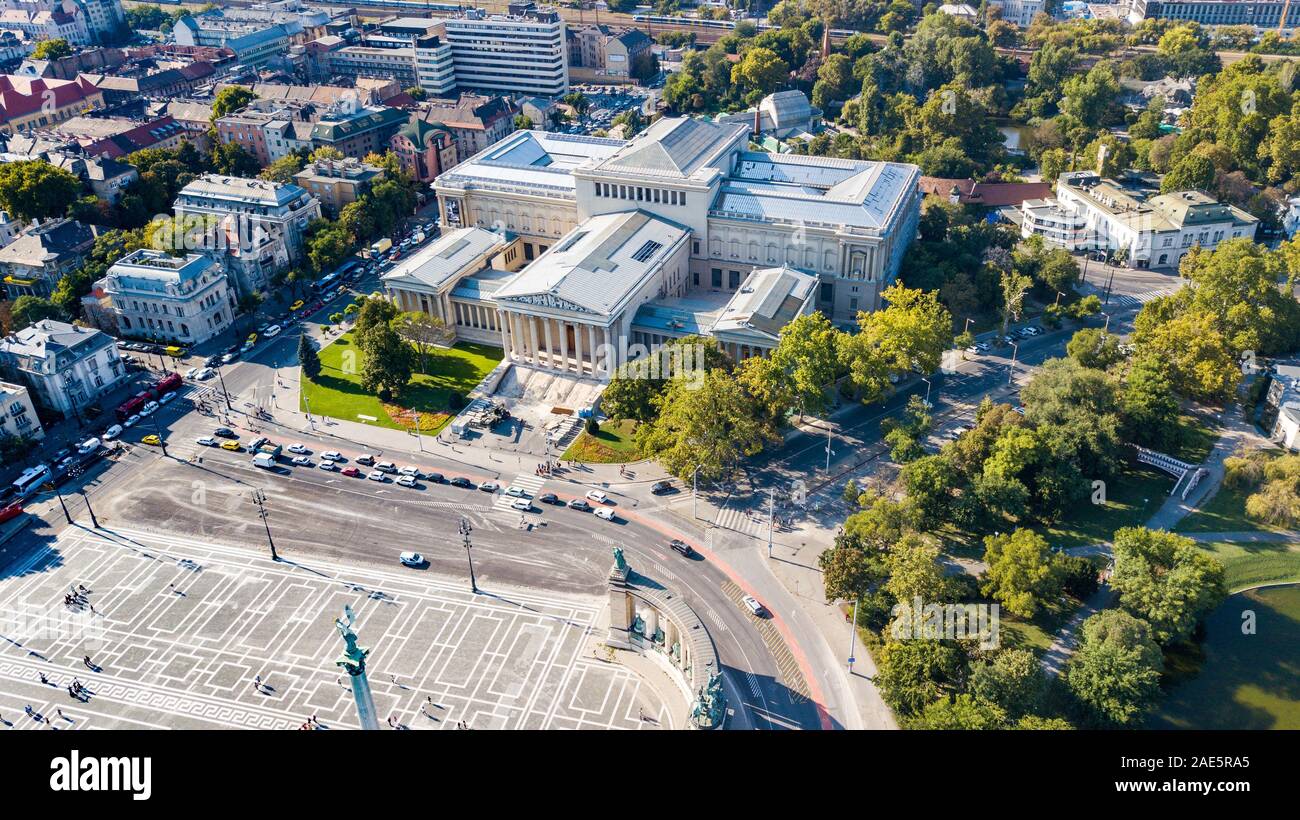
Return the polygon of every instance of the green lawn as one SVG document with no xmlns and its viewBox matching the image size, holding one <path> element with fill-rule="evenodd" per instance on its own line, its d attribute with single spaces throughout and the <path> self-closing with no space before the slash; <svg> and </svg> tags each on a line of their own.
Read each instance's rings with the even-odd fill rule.
<svg viewBox="0 0 1300 820">
<path fill-rule="evenodd" d="M 1224 565 L 1227 585 L 1231 592 L 1267 584 L 1288 583 L 1300 583 L 1300 544 L 1288 542 L 1220 542 L 1198 545 L 1202 550 L 1216 558 Z"/>
<path fill-rule="evenodd" d="M 1300 587 L 1295 585 L 1253 590 L 1230 597 L 1206 622 L 1206 636 L 1199 653 L 1190 653 L 1192 663 L 1199 661 L 1199 672 L 1180 672 L 1162 700 L 1158 713 L 1147 722 L 1152 729 L 1300 729 Z M 1254 634 L 1242 631 L 1248 611 L 1254 615 Z"/>
<path fill-rule="evenodd" d="M 637 424 L 634 420 L 602 421 L 599 431 L 593 436 L 584 430 L 563 454 L 562 459 L 590 463 L 625 463 L 637 459 L 637 450 L 633 438 Z"/>
<path fill-rule="evenodd" d="M 1053 546 L 1066 547 L 1110 541 L 1116 529 L 1144 524 L 1161 506 L 1174 485 L 1175 478 L 1165 473 L 1133 463 L 1125 462 L 1116 477 L 1106 484 L 1106 504 L 1102 506 L 1086 503 L 1068 517 L 1054 525 L 1036 528 Z"/>
<path fill-rule="evenodd" d="M 1200 464 L 1208 457 L 1219 436 L 1219 430 L 1215 427 L 1205 426 L 1200 420 L 1188 415 L 1182 415 L 1179 420 L 1180 434 L 1179 439 L 1180 443 L 1168 454 L 1189 464 Z"/>
<path fill-rule="evenodd" d="M 420 413 L 420 433 L 438 433 L 456 415 L 447 402 L 453 392 L 464 395 L 478 384 L 502 359 L 500 348 L 461 342 L 450 348 L 440 348 L 429 355 L 425 375 L 417 371 L 398 404 L 386 404 L 362 389 L 359 376 L 361 354 L 353 343 L 352 334 L 348 332 L 320 351 L 322 370 L 315 380 L 303 380 L 302 409 L 320 415 L 395 429 L 411 430 L 415 428 L 415 413 Z"/>
<path fill-rule="evenodd" d="M 1245 514 L 1245 504 L 1247 497 L 1254 491 L 1249 489 L 1237 489 L 1220 486 L 1213 496 L 1196 510 L 1176 524 L 1175 530 L 1181 532 L 1226 532 L 1268 530 L 1273 529 L 1270 525 L 1248 519 Z M 1265 451 L 1275 455 L 1281 451 Z"/>
</svg>

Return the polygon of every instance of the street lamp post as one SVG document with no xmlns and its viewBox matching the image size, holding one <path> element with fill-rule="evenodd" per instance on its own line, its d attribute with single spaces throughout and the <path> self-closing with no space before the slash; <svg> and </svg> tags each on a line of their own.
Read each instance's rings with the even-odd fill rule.
<svg viewBox="0 0 1300 820">
<path fill-rule="evenodd" d="M 1103 314 L 1106 319 L 1103 330 L 1103 336 L 1108 335 L 1109 322 L 1112 317 L 1108 314 Z"/>
<path fill-rule="evenodd" d="M 1013 351 L 1013 355 L 1010 364 L 1008 379 L 1008 385 L 1014 382 L 1014 371 L 1018 349 L 1018 344 L 1014 342 L 1012 343 Z"/>
<path fill-rule="evenodd" d="M 848 673 L 852 674 L 855 660 L 854 654 L 856 634 L 856 621 L 858 606 L 858 599 L 855 597 L 853 610 L 849 652 L 847 662 Z"/>
<path fill-rule="evenodd" d="M 1054 307 L 1059 307 L 1060 298 L 1064 295 L 1059 289 L 1056 293 L 1056 298 L 1054 303 Z"/>
<path fill-rule="evenodd" d="M 774 488 L 769 488 L 769 521 L 767 545 L 768 557 L 772 558 L 774 527 Z"/>
<path fill-rule="evenodd" d="M 233 408 L 228 391 L 224 383 L 224 379 L 219 362 L 215 368 L 217 373 L 227 407 L 228 411 L 232 411 Z"/>
<path fill-rule="evenodd" d="M 422 442 L 420 434 L 420 415 L 417 411 L 414 415 L 415 423 L 415 435 L 417 439 L 417 445 L 419 452 L 423 453 Z"/>
<path fill-rule="evenodd" d="M 693 471 L 692 485 L 693 501 L 693 519 L 698 519 L 698 474 L 699 470 L 702 465 L 696 465 Z"/>
<path fill-rule="evenodd" d="M 471 584 L 471 590 L 473 594 L 479 594 L 473 567 L 470 535 L 472 528 L 467 519 L 462 515 L 459 527 L 459 531 L 463 539 L 463 543 L 466 553 L 468 561 Z"/>
<path fill-rule="evenodd" d="M 929 379 L 921 376 L 921 380 L 926 383 L 927 387 L 924 402 L 927 408 L 931 407 L 930 398 L 930 394 L 932 385 Z"/>
<path fill-rule="evenodd" d="M 83 487 L 79 492 L 85 502 L 87 509 L 92 521 L 92 525 L 94 529 L 98 529 L 99 525 L 88 496 L 88 495 Z"/>
<path fill-rule="evenodd" d="M 254 490 L 252 494 L 253 502 L 259 507 L 259 516 L 263 521 L 273 561 L 280 561 L 269 528 L 269 516 L 264 504 L 266 499 L 265 493 L 260 490 Z"/>
<path fill-rule="evenodd" d="M 826 463 L 825 470 L 829 475 L 830 464 L 830 460 L 832 453 L 831 443 L 832 441 L 832 430 L 829 425 L 827 428 L 827 439 L 825 447 L 826 457 Z"/>
<path fill-rule="evenodd" d="M 66 504 L 56 482 L 51 477 L 50 486 L 55 492 L 60 504 L 67 523 L 72 524 L 73 520 L 66 506 Z"/>
<path fill-rule="evenodd" d="M 157 408 L 154 412 L 150 416 L 151 420 L 155 428 L 155 432 L 159 440 L 159 444 L 161 448 L 162 456 L 167 457 L 167 449 L 165 439 L 157 419 Z"/>
</svg>

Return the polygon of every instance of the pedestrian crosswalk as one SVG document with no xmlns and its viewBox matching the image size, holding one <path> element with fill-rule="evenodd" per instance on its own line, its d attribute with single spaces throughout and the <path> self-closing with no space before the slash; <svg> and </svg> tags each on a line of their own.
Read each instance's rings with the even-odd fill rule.
<svg viewBox="0 0 1300 820">
<path fill-rule="evenodd" d="M 719 510 L 714 522 L 715 526 L 754 536 L 766 537 L 768 530 L 768 518 L 766 510 L 743 510 L 729 506 L 724 506 Z"/>
<path fill-rule="evenodd" d="M 1127 307 L 1143 305 L 1159 297 L 1169 295 L 1176 292 L 1177 288 L 1160 288 L 1133 294 L 1111 294 L 1109 301 L 1109 306 Z"/>
<path fill-rule="evenodd" d="M 527 492 L 529 498 L 535 499 L 546 481 L 546 477 L 533 474 L 520 473 L 514 477 L 506 488 L 494 498 L 493 508 L 499 510 L 507 510 L 515 499 L 503 491 L 511 487 L 515 487 Z"/>
</svg>

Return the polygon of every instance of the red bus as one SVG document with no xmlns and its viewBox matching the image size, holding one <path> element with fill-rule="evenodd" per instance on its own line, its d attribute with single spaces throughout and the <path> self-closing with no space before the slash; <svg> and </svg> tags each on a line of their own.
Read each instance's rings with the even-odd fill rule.
<svg viewBox="0 0 1300 820">
<path fill-rule="evenodd" d="M 143 392 L 129 399 L 117 408 L 116 415 L 119 421 L 124 421 L 131 416 L 136 414 L 144 405 L 148 399 L 147 394 Z"/>
<path fill-rule="evenodd" d="M 178 373 L 171 373 L 158 382 L 153 389 L 159 395 L 180 388 L 183 384 L 182 376 Z"/>
</svg>

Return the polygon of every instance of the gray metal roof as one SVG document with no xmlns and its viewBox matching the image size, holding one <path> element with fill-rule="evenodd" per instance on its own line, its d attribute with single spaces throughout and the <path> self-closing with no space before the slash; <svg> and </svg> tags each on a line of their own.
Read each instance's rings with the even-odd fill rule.
<svg viewBox="0 0 1300 820">
<path fill-rule="evenodd" d="M 661 118 L 598 166 L 602 170 L 685 178 L 718 159 L 736 137 L 748 131 L 746 126 L 738 124 L 721 124 L 705 120 L 678 118 Z"/>
<path fill-rule="evenodd" d="M 471 265 L 476 271 L 483 266 L 479 261 L 483 256 L 506 245 L 507 239 L 500 234 L 479 228 L 470 227 L 451 231 L 438 238 L 435 242 L 404 259 L 394 268 L 383 275 L 382 280 L 387 285 L 408 286 L 419 286 L 434 291 L 439 291 L 449 282 L 470 271 Z"/>
<path fill-rule="evenodd" d="M 712 333 L 735 332 L 745 335 L 755 335 L 774 345 L 779 337 L 780 329 L 811 308 L 811 304 L 819 278 L 815 275 L 783 266 L 752 271 L 728 303 L 711 329 Z"/>
</svg>

